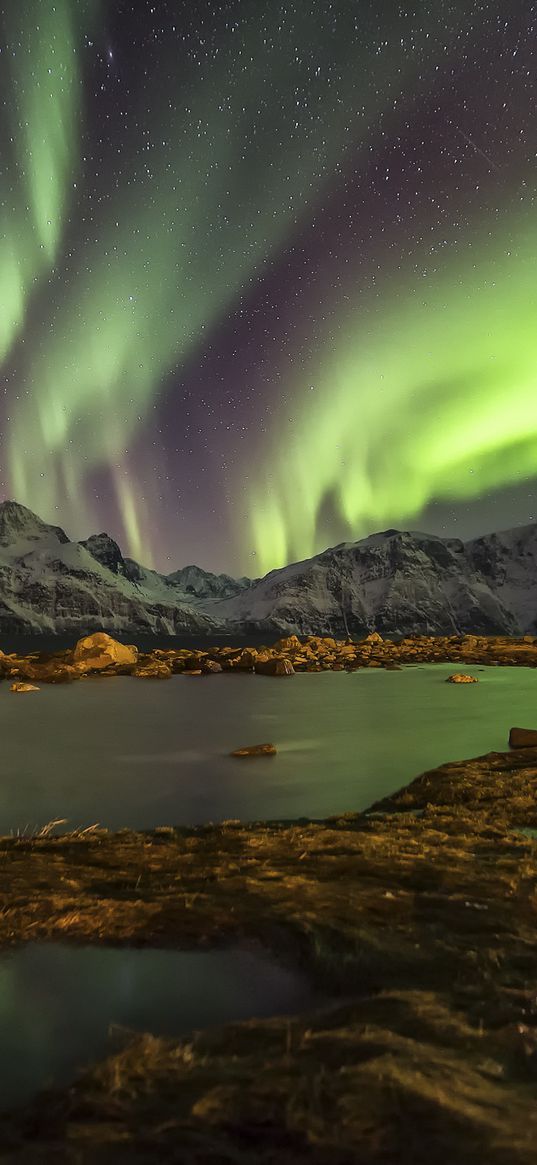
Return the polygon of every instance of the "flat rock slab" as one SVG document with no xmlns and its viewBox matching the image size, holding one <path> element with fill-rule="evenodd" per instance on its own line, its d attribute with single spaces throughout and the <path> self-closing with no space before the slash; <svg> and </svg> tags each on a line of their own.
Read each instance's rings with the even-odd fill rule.
<svg viewBox="0 0 537 1165">
<path fill-rule="evenodd" d="M 274 756 L 277 754 L 277 750 L 274 744 L 270 743 L 265 743 L 242 747 L 233 751 L 230 755 L 233 757 L 243 758 L 265 756 Z"/>
</svg>

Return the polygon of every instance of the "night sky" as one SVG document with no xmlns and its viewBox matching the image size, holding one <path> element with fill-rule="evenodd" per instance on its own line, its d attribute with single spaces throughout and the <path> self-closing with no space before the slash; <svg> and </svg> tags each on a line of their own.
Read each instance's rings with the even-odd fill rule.
<svg viewBox="0 0 537 1165">
<path fill-rule="evenodd" d="M 465 537 L 537 519 L 537 80 L 536 63 L 537 5 L 434 0 L 406 5 L 383 0 L 229 0 L 106 0 L 9 0 L 0 6 L 0 494 L 22 502 L 78 539 L 106 529 L 134 558 L 167 572 L 191 562 L 213 569 L 253 575 L 391 525 Z"/>
</svg>

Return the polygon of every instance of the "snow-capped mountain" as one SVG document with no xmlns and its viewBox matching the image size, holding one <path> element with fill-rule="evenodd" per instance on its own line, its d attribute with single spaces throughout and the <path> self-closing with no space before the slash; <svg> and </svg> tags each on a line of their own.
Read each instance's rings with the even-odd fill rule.
<svg viewBox="0 0 537 1165">
<path fill-rule="evenodd" d="M 52 633 L 102 629 L 114 632 L 132 632 L 168 634 L 206 634 L 219 628 L 209 616 L 189 603 L 182 602 L 180 593 L 156 572 L 145 570 L 123 557 L 117 544 L 106 535 L 93 536 L 84 543 L 70 542 L 63 530 L 46 524 L 24 507 L 12 502 L 0 504 L 0 632 Z"/>
<path fill-rule="evenodd" d="M 373 629 L 387 635 L 478 633 L 515 635 L 537 631 L 537 523 L 465 542 L 416 532 L 386 531 L 352 543 L 344 543 L 303 562 L 292 564 L 255 581 L 216 575 L 191 565 L 165 576 L 123 556 L 119 545 L 105 533 L 72 543 L 63 530 L 42 521 L 28 509 L 13 502 L 0 503 L 0 632 L 81 632 L 95 630 L 166 635 L 227 633 L 236 636 L 258 632 L 362 636 Z"/>
<path fill-rule="evenodd" d="M 235 598 L 218 604 L 218 616 L 248 632 L 270 630 L 302 634 L 362 635 L 374 629 L 385 634 L 451 634 L 468 632 L 512 635 L 537 630 L 537 524 L 502 534 L 486 536 L 468 543 L 415 532 L 388 531 L 330 549 L 308 560 L 272 572 Z"/>
</svg>

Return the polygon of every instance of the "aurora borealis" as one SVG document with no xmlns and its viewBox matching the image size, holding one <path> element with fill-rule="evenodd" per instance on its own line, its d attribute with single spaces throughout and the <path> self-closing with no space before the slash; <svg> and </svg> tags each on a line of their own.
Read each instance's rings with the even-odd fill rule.
<svg viewBox="0 0 537 1165">
<path fill-rule="evenodd" d="M 535 39 L 537 8 L 528 3 L 509 13 L 501 3 L 380 4 L 371 0 L 324 3 L 166 2 L 6 0 L 0 24 L 0 377 L 0 447 L 2 496 L 15 498 L 80 538 L 106 528 L 134 558 L 165 571 L 193 561 L 213 569 L 254 575 L 390 524 L 464 536 L 532 520 L 537 469 L 537 385 L 535 173 L 537 162 Z"/>
</svg>

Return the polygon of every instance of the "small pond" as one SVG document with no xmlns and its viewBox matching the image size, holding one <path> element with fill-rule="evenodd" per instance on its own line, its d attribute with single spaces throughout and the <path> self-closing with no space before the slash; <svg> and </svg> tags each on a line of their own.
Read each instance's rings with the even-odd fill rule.
<svg viewBox="0 0 537 1165">
<path fill-rule="evenodd" d="M 302 975 L 286 969 L 264 953 L 238 947 L 218 950 L 181 952 L 167 950 L 70 946 L 37 942 L 0 955 L 0 1097 L 3 1110 L 24 1102 L 46 1086 L 68 1084 L 79 1069 L 115 1050 L 112 1024 L 155 1035 L 180 1036 L 200 1028 L 248 1018 L 297 1013 L 314 1003 L 313 991 Z"/>
</svg>

